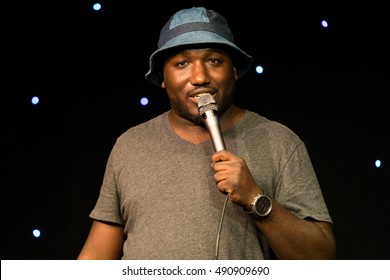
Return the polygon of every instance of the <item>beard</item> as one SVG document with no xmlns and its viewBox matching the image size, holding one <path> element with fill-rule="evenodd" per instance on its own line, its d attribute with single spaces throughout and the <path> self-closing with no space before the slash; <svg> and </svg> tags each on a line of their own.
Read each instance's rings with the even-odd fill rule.
<svg viewBox="0 0 390 280">
<path fill-rule="evenodd" d="M 170 104 L 173 111 L 182 118 L 194 123 L 197 125 L 204 127 L 205 127 L 202 117 L 198 114 L 195 114 L 195 115 L 190 112 L 187 107 L 182 104 L 176 97 L 172 97 L 171 99 L 170 97 Z"/>
<path fill-rule="evenodd" d="M 170 98 L 170 104 L 173 111 L 182 118 L 194 123 L 195 124 L 200 126 L 205 127 L 203 119 L 199 114 L 193 114 L 189 111 L 188 107 L 182 104 L 179 99 L 172 95 Z M 234 91 L 234 84 L 229 91 L 225 92 L 223 96 L 219 95 L 216 95 L 215 99 L 218 110 L 218 114 L 221 116 L 233 103 Z"/>
</svg>

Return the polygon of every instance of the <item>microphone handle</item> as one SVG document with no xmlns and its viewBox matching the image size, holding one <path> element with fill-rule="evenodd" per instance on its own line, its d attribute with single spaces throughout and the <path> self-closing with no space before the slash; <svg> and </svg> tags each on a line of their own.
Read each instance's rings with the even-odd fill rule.
<svg viewBox="0 0 390 280">
<path fill-rule="evenodd" d="M 222 150 L 226 150 L 226 149 L 220 126 L 219 117 L 217 113 L 212 110 L 206 110 L 202 115 L 205 125 L 209 132 L 215 151 L 217 152 Z"/>
</svg>

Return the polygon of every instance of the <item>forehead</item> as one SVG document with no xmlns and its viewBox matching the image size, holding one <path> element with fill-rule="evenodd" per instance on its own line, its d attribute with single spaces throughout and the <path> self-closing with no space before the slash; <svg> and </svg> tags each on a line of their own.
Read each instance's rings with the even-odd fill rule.
<svg viewBox="0 0 390 280">
<path fill-rule="evenodd" d="M 188 49 L 176 50 L 176 51 L 171 53 L 169 57 L 166 59 L 168 60 L 173 57 L 180 55 L 184 55 L 184 56 L 193 54 L 202 55 L 218 54 L 226 56 L 230 58 L 230 55 L 225 51 L 221 49 L 215 48 L 186 48 Z"/>
</svg>

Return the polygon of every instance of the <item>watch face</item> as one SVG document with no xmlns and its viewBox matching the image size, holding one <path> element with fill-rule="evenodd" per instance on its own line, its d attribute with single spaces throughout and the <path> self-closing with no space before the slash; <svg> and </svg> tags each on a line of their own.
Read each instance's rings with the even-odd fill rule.
<svg viewBox="0 0 390 280">
<path fill-rule="evenodd" d="M 271 210 L 271 201 L 268 197 L 264 196 L 259 197 L 258 200 L 257 199 L 255 207 L 256 207 L 256 212 L 261 216 L 265 216 L 269 214 Z"/>
</svg>

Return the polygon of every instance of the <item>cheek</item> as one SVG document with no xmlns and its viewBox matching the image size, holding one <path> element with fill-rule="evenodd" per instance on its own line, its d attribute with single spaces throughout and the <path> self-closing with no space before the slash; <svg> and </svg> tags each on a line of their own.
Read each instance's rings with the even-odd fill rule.
<svg viewBox="0 0 390 280">
<path fill-rule="evenodd" d="M 184 76 L 179 73 L 173 73 L 169 72 L 171 73 L 164 74 L 164 78 L 161 84 L 161 87 L 166 90 L 168 91 L 175 92 L 179 92 L 185 90 L 186 87 L 188 83 Z"/>
<path fill-rule="evenodd" d="M 165 87 L 176 87 L 182 84 L 186 80 L 186 76 L 184 72 L 182 71 L 172 71 L 174 70 L 168 71 L 169 70 L 165 71 L 164 72 L 164 77 L 163 81 L 165 82 Z"/>
</svg>

